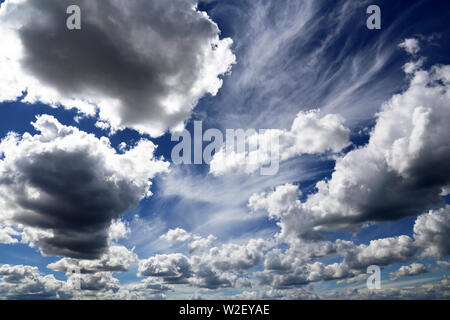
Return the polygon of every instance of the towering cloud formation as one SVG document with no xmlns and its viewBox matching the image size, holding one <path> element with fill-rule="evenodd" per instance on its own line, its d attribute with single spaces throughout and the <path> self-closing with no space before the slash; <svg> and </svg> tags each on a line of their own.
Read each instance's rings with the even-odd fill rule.
<svg viewBox="0 0 450 320">
<path fill-rule="evenodd" d="M 353 228 L 362 222 L 395 220 L 403 217 L 419 215 L 427 209 L 441 207 L 444 203 L 441 195 L 448 192 L 450 181 L 450 145 L 449 141 L 450 131 L 450 66 L 435 66 L 430 71 L 418 70 L 412 75 L 409 88 L 405 92 L 393 96 L 382 108 L 368 144 L 350 152 L 337 160 L 331 179 L 318 182 L 316 186 L 318 191 L 310 196 L 302 204 L 298 199 L 297 187 L 290 185 L 277 188 L 274 193 L 254 195 L 250 200 L 250 207 L 267 209 L 273 218 L 279 219 L 283 230 L 296 237 L 312 237 L 315 231 Z"/>
<path fill-rule="evenodd" d="M 0 144 L 0 209 L 0 221 L 22 225 L 29 229 L 25 235 L 26 239 L 39 247 L 44 254 L 65 256 L 79 258 L 97 258 L 102 254 L 111 239 L 118 236 L 109 232 L 109 228 L 113 222 L 123 214 L 137 205 L 141 199 L 150 195 L 151 178 L 156 174 L 167 170 L 169 163 L 153 158 L 154 144 L 147 140 L 142 140 L 133 148 L 120 155 L 110 146 L 108 138 L 97 138 L 74 127 L 64 126 L 51 116 L 42 115 L 32 124 L 39 133 L 34 135 L 26 133 L 21 137 L 11 132 Z"/>
<path fill-rule="evenodd" d="M 0 93 L 0 101 L 13 100 L 21 96 L 23 91 L 27 89 L 26 103 L 39 101 L 56 106 L 61 104 L 68 108 L 76 108 L 92 116 L 98 109 L 100 118 L 115 129 L 129 127 L 154 136 L 160 135 L 168 128 L 181 127 L 200 98 L 207 93 L 215 95 L 223 83 L 219 76 L 227 72 L 236 60 L 230 49 L 232 42 L 230 38 L 220 39 L 218 26 L 203 12 L 197 11 L 197 0 L 178 0 L 174 1 L 154 0 L 150 1 L 140 0 L 121 1 L 117 0 L 96 1 L 82 0 L 45 0 L 39 1 L 7 0 L 0 10 L 0 29 L 2 33 L 0 52 L 1 88 L 7 88 Z M 81 30 L 68 30 L 66 26 L 66 8 L 74 3 L 81 8 Z"/>
</svg>

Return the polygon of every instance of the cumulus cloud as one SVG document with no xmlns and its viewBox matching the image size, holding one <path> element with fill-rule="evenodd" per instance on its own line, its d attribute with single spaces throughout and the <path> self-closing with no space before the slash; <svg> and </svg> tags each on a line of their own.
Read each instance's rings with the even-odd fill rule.
<svg viewBox="0 0 450 320">
<path fill-rule="evenodd" d="M 448 205 L 438 210 L 431 210 L 427 213 L 420 215 L 416 220 L 414 227 L 414 236 L 418 245 L 425 248 L 423 255 L 438 258 L 446 256 L 450 254 L 450 206 Z"/>
<path fill-rule="evenodd" d="M 274 156 L 279 160 L 282 161 L 304 154 L 318 154 L 328 152 L 339 152 L 350 144 L 349 139 L 350 130 L 343 125 L 344 119 L 334 114 L 329 114 L 321 116 L 320 110 L 313 110 L 306 112 L 299 112 L 293 122 L 290 130 L 281 130 L 273 129 L 258 133 L 252 132 L 245 137 L 245 143 L 249 146 L 248 150 L 228 150 L 225 148 L 220 149 L 213 157 L 210 164 L 210 172 L 215 175 L 222 175 L 230 172 L 251 174 L 262 167 L 270 164 Z"/>
<path fill-rule="evenodd" d="M 133 300 L 160 300 L 165 298 L 167 292 L 173 291 L 173 288 L 160 282 L 158 282 L 151 278 L 146 278 L 138 283 L 132 283 L 121 285 L 120 289 L 116 292 L 101 296 L 101 298 L 110 299 L 116 299 L 124 300 L 122 299 Z"/>
<path fill-rule="evenodd" d="M 396 272 L 391 272 L 388 277 L 392 280 L 398 280 L 403 278 L 406 277 L 423 274 L 428 272 L 428 271 L 424 265 L 420 263 L 412 263 L 411 265 L 407 266 L 403 266 L 399 268 Z"/>
<path fill-rule="evenodd" d="M 141 276 L 158 277 L 163 279 L 165 283 L 176 284 L 186 283 L 188 278 L 192 277 L 192 267 L 187 257 L 179 253 L 174 254 L 163 254 L 154 256 L 139 262 L 139 271 L 138 275 Z"/>
<path fill-rule="evenodd" d="M 309 262 L 318 258 L 299 255 L 294 246 L 284 252 L 278 248 L 268 252 L 265 256 L 263 267 L 263 271 L 255 273 L 261 285 L 279 289 L 286 289 L 299 286 L 303 286 L 314 282 L 330 280 L 339 280 L 336 284 L 347 284 L 365 280 L 367 276 L 365 273 L 368 266 L 373 265 L 386 266 L 395 263 L 408 261 L 415 257 L 419 249 L 410 237 L 404 236 L 385 238 L 370 241 L 368 245 L 364 244 L 358 245 L 346 241 L 338 240 L 334 243 L 328 243 L 329 247 L 334 249 L 327 252 L 326 256 L 333 254 L 343 257 L 341 262 L 327 264 L 319 261 Z M 318 243 L 327 243 L 323 241 Z"/>
<path fill-rule="evenodd" d="M 170 286 L 157 282 L 153 279 L 147 278 L 137 283 L 120 284 L 119 280 L 113 276 L 111 272 L 104 271 L 91 273 L 72 274 L 73 278 L 80 286 L 79 288 L 73 287 L 69 281 L 64 281 L 58 280 L 52 275 L 44 275 L 39 271 L 37 267 L 22 265 L 0 265 L 0 299 L 73 299 L 77 300 L 84 299 L 150 299 L 161 299 L 165 298 L 165 293 L 173 290 Z"/>
<path fill-rule="evenodd" d="M 219 271 L 209 264 L 204 262 L 200 257 L 194 256 L 192 259 L 195 272 L 193 276 L 190 280 L 190 283 L 198 287 L 205 288 L 213 290 L 221 288 L 229 288 L 234 287 L 238 278 L 234 273 L 229 272 Z"/>
<path fill-rule="evenodd" d="M 267 286 L 276 289 L 287 289 L 306 285 L 310 283 L 325 280 L 340 279 L 349 276 L 349 271 L 345 265 L 338 263 L 328 264 L 328 265 L 321 262 L 305 263 L 300 259 L 292 255 L 287 255 L 280 252 L 277 252 L 267 256 L 264 265 L 264 270 L 255 273 L 255 275 L 259 280 L 260 285 Z M 278 259 L 282 260 L 279 263 Z"/>
<path fill-rule="evenodd" d="M 218 247 L 214 247 L 199 255 L 195 255 L 188 257 L 180 253 L 156 255 L 139 261 L 139 276 L 162 279 L 163 283 L 170 285 L 175 284 L 184 284 L 189 283 L 198 287 L 213 289 L 240 286 L 245 285 L 243 278 L 238 277 L 238 275 L 249 269 L 258 265 L 263 258 L 264 250 L 271 246 L 267 242 L 261 239 L 251 239 L 245 244 L 226 243 Z"/>
<path fill-rule="evenodd" d="M 106 137 L 97 138 L 74 127 L 64 126 L 51 116 L 39 116 L 32 124 L 38 133 L 34 134 L 25 133 L 21 136 L 11 132 L 0 143 L 0 154 L 4 155 L 0 162 L 0 194 L 1 220 L 28 228 L 25 232 L 25 237 L 47 255 L 60 255 L 75 258 L 97 259 L 106 249 L 111 239 L 122 236 L 113 223 L 122 215 L 137 205 L 142 198 L 150 196 L 151 179 L 158 173 L 167 171 L 168 163 L 153 157 L 155 145 L 147 140 L 140 140 L 135 147 L 122 154 L 117 154 Z M 109 230 L 113 222 L 112 234 Z"/>
<path fill-rule="evenodd" d="M 179 228 L 175 228 L 177 229 L 171 229 L 165 234 L 160 237 L 160 238 L 165 240 L 169 242 L 184 242 L 190 239 L 191 238 L 191 234 L 189 234 L 186 230 Z"/>
<path fill-rule="evenodd" d="M 99 259 L 92 260 L 88 260 L 68 258 L 64 258 L 48 265 L 47 267 L 52 270 L 65 272 L 67 274 L 71 274 L 72 271 L 76 270 L 83 274 L 87 273 L 110 272 L 123 272 L 128 271 L 132 263 L 138 262 L 137 255 L 132 250 L 128 250 L 126 247 L 114 245 L 109 247 L 107 252 L 102 255 Z"/>
<path fill-rule="evenodd" d="M 207 249 L 216 238 L 215 236 L 211 235 L 205 238 L 197 235 L 194 235 L 193 240 L 188 244 L 191 253 L 194 252 L 203 250 Z"/>
<path fill-rule="evenodd" d="M 72 296 L 66 282 L 58 280 L 52 275 L 42 275 L 39 271 L 37 267 L 22 265 L 0 265 L 0 298 L 5 299 L 58 299 L 56 298 L 66 299 Z"/>
<path fill-rule="evenodd" d="M 79 292 L 82 296 L 86 294 L 85 290 L 90 291 L 108 291 L 117 292 L 120 288 L 120 284 L 118 279 L 113 277 L 110 272 L 99 272 L 91 274 L 79 274 L 80 285 L 80 289 L 84 292 Z"/>
<path fill-rule="evenodd" d="M 17 238 L 16 237 L 20 235 L 20 232 L 10 227 L 6 226 L 0 226 L 0 243 L 6 244 L 10 244 L 17 243 L 19 242 Z"/>
<path fill-rule="evenodd" d="M 308 236 L 320 230 L 350 230 L 364 222 L 397 220 L 403 217 L 418 215 L 427 209 L 441 207 L 444 202 L 441 196 L 450 179 L 450 144 L 447 138 L 450 134 L 450 89 L 450 66 L 435 66 L 430 71 L 420 70 L 415 72 L 406 91 L 395 95 L 382 107 L 368 144 L 352 151 L 337 160 L 331 179 L 319 181 L 316 185 L 317 192 L 308 196 L 305 202 L 300 203 L 295 195 L 296 191 L 294 187 L 288 185 L 284 188 L 277 188 L 274 194 L 258 194 L 251 198 L 249 204 L 252 208 L 273 210 L 271 215 L 285 220 L 298 236 Z M 288 204 L 271 203 L 280 197 L 285 197 L 289 200 Z"/>
<path fill-rule="evenodd" d="M 181 228 L 176 228 L 174 229 L 170 229 L 164 234 L 160 238 L 170 243 L 183 243 L 189 241 L 188 246 L 190 253 L 204 250 L 210 247 L 211 243 L 217 238 L 212 235 L 206 236 L 208 237 L 203 237 L 199 235 L 190 233 L 185 230 Z"/>
<path fill-rule="evenodd" d="M 128 225 L 124 222 L 120 220 L 116 220 L 111 223 L 111 224 L 109 228 L 109 240 L 111 241 L 115 241 L 121 239 L 126 238 L 131 231 Z"/>
<path fill-rule="evenodd" d="M 412 38 L 408 38 L 399 44 L 399 47 L 403 48 L 406 52 L 412 55 L 416 55 L 420 50 L 420 47 L 418 39 Z"/>
<path fill-rule="evenodd" d="M 38 101 L 54 106 L 62 105 L 67 108 L 76 108 L 87 115 L 98 115 L 104 128 L 109 125 L 113 130 L 129 127 L 154 136 L 160 135 L 168 128 L 180 129 L 201 97 L 208 93 L 215 95 L 223 83 L 219 76 L 228 72 L 236 59 L 231 50 L 232 40 L 228 38 L 220 39 L 218 26 L 203 12 L 197 11 L 197 0 L 155 1 L 134 0 L 125 2 L 114 0 L 95 2 L 84 0 L 58 0 L 28 1 L 7 0 L 0 9 L 0 29 L 2 33 L 0 52 L 1 88 L 0 101 L 15 100 L 26 90 L 27 94 L 23 101 L 33 103 Z M 74 4 L 82 8 L 81 30 L 68 30 L 65 23 L 67 6 Z"/>
<path fill-rule="evenodd" d="M 247 244 L 243 245 L 228 243 L 218 247 L 211 248 L 202 258 L 203 263 L 206 263 L 211 265 L 218 270 L 223 271 L 230 271 L 242 272 L 257 265 L 261 261 L 265 249 L 267 248 L 268 244 L 264 239 L 251 239 Z"/>
<path fill-rule="evenodd" d="M 411 238 L 405 235 L 396 237 L 384 238 L 370 241 L 369 245 L 365 245 L 363 244 L 358 246 L 353 250 L 349 250 L 346 254 L 343 263 L 347 265 L 350 268 L 356 270 L 365 270 L 368 266 L 373 265 L 385 266 L 397 262 L 405 262 L 412 258 L 416 254 L 418 249 Z"/>
</svg>

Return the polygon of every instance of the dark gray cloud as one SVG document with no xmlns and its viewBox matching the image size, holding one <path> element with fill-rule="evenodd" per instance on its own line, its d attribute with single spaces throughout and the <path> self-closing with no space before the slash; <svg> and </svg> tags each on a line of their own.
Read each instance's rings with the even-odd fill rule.
<svg viewBox="0 0 450 320">
<path fill-rule="evenodd" d="M 113 221 L 137 205 L 141 199 L 147 195 L 151 183 L 149 180 L 155 173 L 166 170 L 168 164 L 161 161 L 152 161 L 154 146 L 151 142 L 143 140 L 133 149 L 123 154 L 117 154 L 106 138 L 98 139 L 93 135 L 87 134 L 75 128 L 61 125 L 55 118 L 48 116 L 40 116 L 33 125 L 40 133 L 33 136 L 27 134 L 20 138 L 11 134 L 0 143 L 0 151 L 5 155 L 4 160 L 0 161 L 0 168 L 2 175 L 0 182 L 0 198 L 5 201 L 3 217 L 12 222 L 48 232 L 32 240 L 44 254 L 89 259 L 99 258 L 109 245 L 109 228 Z"/>
<path fill-rule="evenodd" d="M 18 194 L 17 202 L 24 210 L 16 214 L 14 220 L 19 223 L 35 227 L 54 230 L 54 236 L 50 238 L 44 238 L 39 241 L 39 245 L 45 254 L 83 257 L 89 258 L 98 256 L 106 247 L 108 238 L 107 230 L 112 220 L 118 218 L 122 214 L 137 205 L 140 198 L 140 191 L 138 187 L 125 181 L 105 181 L 104 163 L 100 157 L 91 155 L 88 150 L 69 152 L 62 150 L 57 150 L 47 153 L 33 154 L 16 162 L 16 169 L 21 175 L 14 177 L 14 188 L 28 186 L 38 189 L 41 195 L 38 199 L 31 198 L 26 195 Z"/>
<path fill-rule="evenodd" d="M 166 129 L 182 124 L 189 116 L 198 99 L 207 93 L 215 94 L 222 84 L 218 76 L 226 72 L 235 59 L 229 48 L 231 39 L 219 40 L 219 27 L 205 15 L 195 9 L 197 0 L 154 1 L 134 0 L 126 1 L 108 0 L 95 2 L 86 0 L 42 0 L 11 4 L 7 2 L 2 14 L 9 16 L 0 27 L 19 39 L 23 47 L 23 54 L 18 61 L 24 71 L 40 82 L 40 87 L 19 79 L 28 88 L 31 101 L 39 100 L 53 104 L 64 103 L 68 100 L 82 101 L 98 106 L 101 119 L 110 121 L 115 128 L 131 127 L 153 135 L 161 135 Z M 66 8 L 70 5 L 78 5 L 81 9 L 81 30 L 69 30 L 66 26 Z M 53 100 L 42 96 L 42 88 L 56 89 L 57 93 Z"/>
</svg>

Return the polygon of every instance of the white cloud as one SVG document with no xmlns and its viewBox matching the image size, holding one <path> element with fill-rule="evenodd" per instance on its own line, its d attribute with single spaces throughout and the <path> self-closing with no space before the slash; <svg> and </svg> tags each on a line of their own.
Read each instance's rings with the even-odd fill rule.
<svg viewBox="0 0 450 320">
<path fill-rule="evenodd" d="M 138 275 L 141 276 L 158 277 L 163 278 L 166 283 L 175 284 L 186 283 L 188 278 L 192 277 L 192 267 L 187 257 L 179 253 L 174 254 L 163 254 L 154 256 L 139 262 L 139 271 Z"/>
<path fill-rule="evenodd" d="M 397 262 L 404 262 L 414 257 L 418 250 L 411 238 L 405 235 L 396 237 L 384 238 L 370 241 L 369 245 L 362 244 L 346 253 L 343 263 L 349 266 L 349 268 L 356 270 L 365 270 L 368 266 L 373 265 L 385 266 Z"/>
<path fill-rule="evenodd" d="M 90 260 L 67 258 L 63 258 L 46 266 L 50 269 L 57 271 L 61 271 L 69 274 L 74 270 L 78 270 L 82 273 L 114 272 L 124 272 L 130 269 L 131 264 L 136 263 L 138 260 L 137 256 L 134 252 L 127 249 L 126 247 L 114 245 L 109 247 L 107 251 L 98 259 Z"/>
<path fill-rule="evenodd" d="M 230 243 L 221 245 L 223 246 L 211 248 L 208 253 L 204 254 L 201 258 L 202 262 L 212 266 L 216 269 L 222 271 L 228 271 L 243 272 L 257 265 L 263 257 L 264 252 L 270 245 L 268 242 L 262 239 L 251 239 L 247 244 L 241 245 Z"/>
<path fill-rule="evenodd" d="M 5 226 L 0 226 L 0 243 L 7 244 L 9 244 L 18 243 L 18 239 L 14 237 L 21 235 L 19 234 L 21 233 L 11 227 Z"/>
<path fill-rule="evenodd" d="M 420 60 L 408 62 L 403 66 L 403 71 L 407 74 L 413 74 L 417 71 L 423 66 L 424 60 L 422 57 Z"/>
<path fill-rule="evenodd" d="M 7 265 L 0 265 L 0 295 L 2 299 L 58 299 L 56 298 L 67 299 L 72 297 L 71 292 L 67 286 L 66 282 L 58 280 L 52 275 L 41 275 L 37 267 L 21 265 Z"/>
<path fill-rule="evenodd" d="M 389 276 L 391 280 L 398 280 L 403 278 L 406 277 L 423 274 L 428 272 L 428 271 L 424 265 L 420 263 L 412 263 L 411 265 L 405 266 L 400 267 L 396 272 L 390 272 Z"/>
<path fill-rule="evenodd" d="M 184 242 L 188 240 L 193 236 L 190 234 L 185 230 L 181 228 L 177 228 L 175 229 L 171 229 L 165 234 L 160 237 L 160 238 L 165 240 L 169 242 Z"/>
<path fill-rule="evenodd" d="M 189 243 L 189 248 L 191 253 L 207 249 L 216 238 L 215 236 L 211 235 L 205 238 L 197 235 L 194 235 L 193 239 L 194 240 Z"/>
<path fill-rule="evenodd" d="M 248 243 L 241 245 L 230 243 L 224 244 L 219 247 L 214 247 L 200 255 L 195 255 L 188 257 L 180 253 L 168 254 L 160 254 L 139 261 L 139 276 L 162 279 L 163 283 L 170 285 L 175 284 L 190 284 L 199 287 L 211 289 L 234 287 L 248 284 L 248 281 L 243 280 L 236 275 L 242 273 L 249 269 L 258 265 L 263 257 L 264 251 L 271 245 L 262 239 L 251 239 Z"/>
<path fill-rule="evenodd" d="M 108 237 L 110 241 L 113 241 L 125 238 L 130 234 L 131 230 L 128 224 L 120 220 L 116 220 L 111 223 L 111 224 L 109 228 L 109 233 Z"/>
<path fill-rule="evenodd" d="M 0 45 L 0 86 L 4 88 L 0 94 L 0 101 L 16 100 L 26 90 L 27 94 L 23 101 L 33 103 L 40 102 L 54 106 L 62 105 L 66 108 L 75 108 L 87 115 L 94 116 L 98 110 L 101 128 L 105 128 L 109 125 L 113 131 L 127 127 L 158 137 L 168 129 L 181 129 L 200 98 L 206 94 L 216 95 L 222 84 L 220 76 L 228 72 L 236 59 L 231 50 L 232 40 L 228 38 L 220 39 L 218 26 L 203 12 L 197 11 L 196 0 L 178 0 L 167 3 L 163 0 L 146 1 L 134 0 L 123 2 L 111 0 L 95 4 L 86 0 L 69 1 L 47 0 L 40 6 L 31 1 L 17 1 L 7 0 L 0 9 L 0 29 L 2 33 L 2 41 Z M 78 4 L 82 10 L 82 32 L 70 32 L 65 26 L 65 9 L 71 4 Z"/>
<path fill-rule="evenodd" d="M 418 245 L 426 249 L 425 250 L 422 255 L 439 258 L 450 254 L 450 207 L 448 204 L 446 207 L 438 210 L 431 210 L 427 213 L 420 215 L 416 220 L 414 227 L 414 236 Z"/>
<path fill-rule="evenodd" d="M 230 172 L 251 174 L 262 167 L 268 165 L 276 157 L 276 161 L 283 161 L 304 154 L 318 154 L 328 152 L 338 152 L 349 145 L 349 135 L 350 131 L 343 124 L 343 119 L 337 115 L 331 114 L 321 116 L 319 110 L 313 110 L 306 112 L 299 112 L 293 122 L 290 130 L 267 130 L 263 133 L 254 133 L 245 137 L 245 143 L 249 146 L 249 150 L 241 152 L 236 150 L 230 151 L 223 148 L 216 153 L 210 163 L 210 172 L 215 175 L 223 175 Z M 278 147 L 273 155 L 275 146 Z"/>
<path fill-rule="evenodd" d="M 420 50 L 420 47 L 418 39 L 412 38 L 408 38 L 403 41 L 403 42 L 399 44 L 399 47 L 403 48 L 406 52 L 412 55 L 416 55 Z"/>
<path fill-rule="evenodd" d="M 256 209 L 277 210 L 272 215 L 282 219 L 281 223 L 297 235 L 310 237 L 320 230 L 353 230 L 363 222 L 374 221 L 396 220 L 406 216 L 416 216 L 431 207 L 440 207 L 443 203 L 441 196 L 442 190 L 449 184 L 450 172 L 448 164 L 450 160 L 450 146 L 447 138 L 450 134 L 450 66 L 437 66 L 428 71 L 422 70 L 416 71 L 407 90 L 394 96 L 384 105 L 378 116 L 368 144 L 350 152 L 337 160 L 331 179 L 320 181 L 316 184 L 317 192 L 308 196 L 305 202 L 300 203 L 294 195 L 293 187 L 288 185 L 285 190 L 276 188 L 275 195 L 258 194 L 251 198 L 250 205 Z M 271 203 L 289 191 L 290 195 L 286 204 Z"/>
</svg>

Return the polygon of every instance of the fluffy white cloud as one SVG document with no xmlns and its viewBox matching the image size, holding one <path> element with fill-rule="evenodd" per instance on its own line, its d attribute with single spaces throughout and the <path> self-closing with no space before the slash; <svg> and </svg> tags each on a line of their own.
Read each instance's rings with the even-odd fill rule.
<svg viewBox="0 0 450 320">
<path fill-rule="evenodd" d="M 0 226 L 0 243 L 7 244 L 9 244 L 18 243 L 18 239 L 14 237 L 16 237 L 20 235 L 20 232 L 19 232 L 13 228 L 12 228 L 8 226 Z"/>
<path fill-rule="evenodd" d="M 242 272 L 256 266 L 262 259 L 264 251 L 268 247 L 268 243 L 262 239 L 251 239 L 247 244 L 241 245 L 230 243 L 225 244 L 219 247 L 210 248 L 209 252 L 202 256 L 202 262 L 212 266 L 216 269 L 222 271 L 231 271 Z"/>
<path fill-rule="evenodd" d="M 407 74 L 413 74 L 421 68 L 424 62 L 424 59 L 422 58 L 416 61 L 412 61 L 407 63 L 403 66 L 403 71 Z"/>
<path fill-rule="evenodd" d="M 350 131 L 343 124 L 343 119 L 337 115 L 329 114 L 321 116 L 320 110 L 312 110 L 308 112 L 299 112 L 293 122 L 290 130 L 278 130 L 276 129 L 266 130 L 262 133 L 253 132 L 245 137 L 245 143 L 249 146 L 248 150 L 228 150 L 224 147 L 217 152 L 213 157 L 210 164 L 210 172 L 215 175 L 221 175 L 232 172 L 250 174 L 272 162 L 276 156 L 276 161 L 283 161 L 304 154 L 315 154 L 327 152 L 338 152 L 349 145 L 349 135 Z"/>
<path fill-rule="evenodd" d="M 89 293 L 85 291 L 93 291 L 96 293 L 90 293 L 96 295 L 97 291 L 116 292 L 120 289 L 120 284 L 118 279 L 113 277 L 110 272 L 99 272 L 91 274 L 79 274 L 80 286 L 81 291 L 74 290 L 75 297 L 79 296 L 82 298 L 88 298 Z"/>
<path fill-rule="evenodd" d="M 396 272 L 390 272 L 389 276 L 391 280 L 398 280 L 403 278 L 406 277 L 423 274 L 428 272 L 428 271 L 424 265 L 420 263 L 412 263 L 411 265 L 405 266 L 400 267 Z"/>
<path fill-rule="evenodd" d="M 380 239 L 370 241 L 369 245 L 365 245 L 363 244 L 358 246 L 353 250 L 348 251 L 345 256 L 343 263 L 353 270 L 365 270 L 368 266 L 373 265 L 385 266 L 395 262 L 405 262 L 412 258 L 416 254 L 418 249 L 411 238 L 405 235 L 400 236 Z"/>
<path fill-rule="evenodd" d="M 414 225 L 414 236 L 418 245 L 424 248 L 423 256 L 429 256 L 438 258 L 446 256 L 450 254 L 450 207 L 448 204 L 446 207 L 438 210 L 430 210 L 429 212 L 419 216 Z"/>
<path fill-rule="evenodd" d="M 61 271 L 69 274 L 73 271 L 78 270 L 82 273 L 114 272 L 121 272 L 128 271 L 131 264 L 138 261 L 137 255 L 132 250 L 128 250 L 126 247 L 114 245 L 108 248 L 107 252 L 102 255 L 99 259 L 88 260 L 68 258 L 64 258 L 48 265 L 47 268 L 57 271 Z"/>
<path fill-rule="evenodd" d="M 412 38 L 408 38 L 399 44 L 399 47 L 403 48 L 406 52 L 412 55 L 413 55 L 417 54 L 420 50 L 420 47 L 418 39 Z"/>
<path fill-rule="evenodd" d="M 313 282 L 327 280 L 340 279 L 337 284 L 347 284 L 362 281 L 366 279 L 367 275 L 363 274 L 370 265 L 386 266 L 395 263 L 408 261 L 415 257 L 419 249 L 410 237 L 406 236 L 379 239 L 370 241 L 368 245 L 362 244 L 357 246 L 349 242 L 339 240 L 334 243 L 318 242 L 320 246 L 326 244 L 333 250 L 328 249 L 324 256 L 329 256 L 333 254 L 343 257 L 342 262 L 337 263 L 326 264 L 322 262 L 308 262 L 319 257 L 298 254 L 296 248 L 291 248 L 285 252 L 279 249 L 275 249 L 269 252 L 265 255 L 263 271 L 258 272 L 254 275 L 258 278 L 261 285 L 279 289 L 286 289 L 309 284 Z M 413 272 L 418 272 L 421 270 L 416 270 L 415 265 Z"/>
<path fill-rule="evenodd" d="M 191 238 L 191 234 L 189 234 L 186 230 L 179 228 L 175 228 L 177 229 L 171 229 L 165 234 L 160 237 L 160 238 L 165 240 L 169 242 L 184 242 L 190 239 Z"/>
<path fill-rule="evenodd" d="M 139 261 L 139 276 L 162 279 L 163 283 L 170 285 L 175 284 L 184 284 L 189 283 L 198 287 L 212 289 L 242 286 L 248 286 L 248 281 L 242 278 L 237 275 L 259 264 L 263 257 L 265 250 L 271 246 L 263 239 L 251 239 L 245 244 L 240 245 L 232 243 L 227 243 L 218 247 L 214 247 L 200 255 L 195 255 L 188 257 L 180 253 L 155 255 L 147 259 Z"/>
<path fill-rule="evenodd" d="M 116 220 L 111 223 L 111 224 L 109 228 L 109 241 L 113 241 L 121 239 L 126 238 L 131 231 L 128 225 L 124 222 L 120 220 Z"/>
<path fill-rule="evenodd" d="M 0 101 L 15 100 L 26 90 L 27 94 L 23 101 L 33 103 L 38 101 L 54 106 L 79 109 L 83 113 L 93 116 L 98 110 L 102 128 L 110 126 L 112 130 L 128 127 L 155 136 L 161 135 L 167 128 L 181 128 L 200 98 L 208 93 L 214 96 L 222 85 L 220 76 L 228 72 L 236 59 L 231 50 L 232 40 L 228 38 L 220 39 L 218 26 L 203 12 L 197 11 L 197 0 L 155 1 L 131 0 L 126 2 L 110 0 L 93 3 L 87 0 L 44 0 L 39 2 L 8 0 L 0 8 L 0 29 L 3 37 L 0 46 L 0 85 L 3 89 L 0 95 Z M 82 31 L 71 31 L 65 27 L 66 7 L 77 4 L 82 10 Z"/>
<path fill-rule="evenodd" d="M 289 185 L 284 188 L 277 188 L 274 194 L 258 194 L 251 198 L 249 205 L 257 209 L 268 209 L 272 211 L 271 215 L 279 219 L 286 229 L 291 229 L 297 236 L 310 237 L 320 230 L 332 230 L 353 229 L 363 222 L 396 220 L 406 216 L 416 216 L 431 207 L 443 206 L 442 191 L 450 182 L 450 144 L 447 138 L 450 134 L 450 66 L 435 66 L 430 71 L 420 70 L 415 72 L 406 91 L 393 96 L 383 107 L 379 114 L 368 144 L 337 159 L 335 169 L 330 179 L 321 181 L 316 184 L 317 192 L 309 196 L 305 202 L 300 203 L 295 195 L 295 188 Z M 289 203 L 280 204 L 278 199 L 285 196 Z"/>
<path fill-rule="evenodd" d="M 58 280 L 52 275 L 42 275 L 36 267 L 21 265 L 9 265 L 0 265 L 0 295 L 1 299 L 58 299 L 56 298 L 66 299 L 72 297 L 70 290 L 66 282 Z"/>
<path fill-rule="evenodd" d="M 264 286 L 269 286 L 276 289 L 287 289 L 306 285 L 310 283 L 324 280 L 341 279 L 350 275 L 349 270 L 345 264 L 335 263 L 327 265 L 321 262 L 316 262 L 307 264 L 294 255 L 284 254 L 280 252 L 273 252 L 267 255 L 264 265 L 264 271 L 256 272 L 255 276 L 259 279 L 259 283 Z"/>
<path fill-rule="evenodd" d="M 171 229 L 161 236 L 160 238 L 171 243 L 181 243 L 189 241 L 188 246 L 190 253 L 207 249 L 216 238 L 212 235 L 205 237 L 196 234 L 192 234 L 181 228 L 174 228 L 176 229 Z"/>
<path fill-rule="evenodd" d="M 152 157 L 156 146 L 148 140 L 140 140 L 135 147 L 118 155 L 106 137 L 97 138 L 74 127 L 64 126 L 51 116 L 44 115 L 38 117 L 32 124 L 38 133 L 33 135 L 26 133 L 21 136 L 10 132 L 0 143 L 0 153 L 3 157 L 0 161 L 0 221 L 25 227 L 23 239 L 27 239 L 48 255 L 61 255 L 77 258 L 98 258 L 105 250 L 112 239 L 124 235 L 116 221 L 120 216 L 136 206 L 142 198 L 150 196 L 151 179 L 157 174 L 168 170 L 168 162 Z"/>
<path fill-rule="evenodd" d="M 215 236 L 211 235 L 205 238 L 202 237 L 197 235 L 194 235 L 193 240 L 188 244 L 191 253 L 194 252 L 203 250 L 207 249 L 216 238 Z"/>
</svg>

